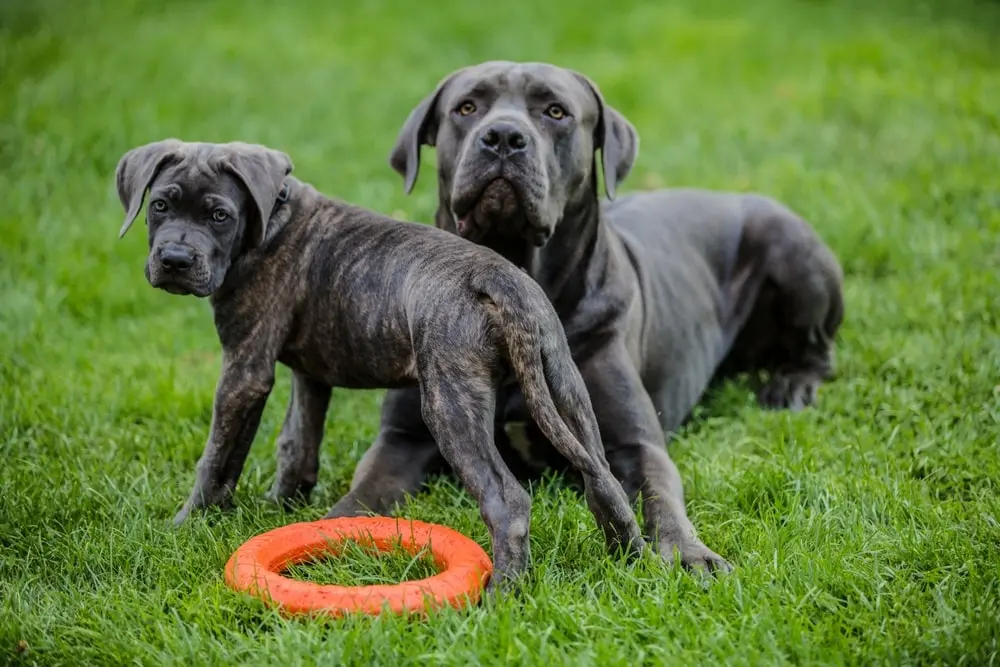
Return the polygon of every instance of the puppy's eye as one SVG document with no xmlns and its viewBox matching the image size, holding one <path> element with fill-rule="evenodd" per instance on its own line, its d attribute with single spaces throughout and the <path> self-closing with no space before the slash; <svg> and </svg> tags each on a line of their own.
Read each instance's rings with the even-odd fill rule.
<svg viewBox="0 0 1000 667">
<path fill-rule="evenodd" d="M 476 111 L 476 105 L 470 101 L 466 101 L 461 104 L 457 109 L 457 113 L 462 116 L 468 116 Z"/>
<path fill-rule="evenodd" d="M 150 206 L 153 211 L 160 212 L 164 212 L 167 208 L 167 204 L 164 200 L 160 199 L 156 199 L 151 202 Z"/>
<path fill-rule="evenodd" d="M 551 118 L 557 120 L 561 120 L 567 116 L 567 115 L 563 107 L 557 104 L 552 104 L 545 110 L 545 114 Z"/>
<path fill-rule="evenodd" d="M 213 211 L 212 217 L 214 221 L 219 222 L 224 222 L 230 217 L 227 211 L 221 208 L 218 208 Z"/>
</svg>

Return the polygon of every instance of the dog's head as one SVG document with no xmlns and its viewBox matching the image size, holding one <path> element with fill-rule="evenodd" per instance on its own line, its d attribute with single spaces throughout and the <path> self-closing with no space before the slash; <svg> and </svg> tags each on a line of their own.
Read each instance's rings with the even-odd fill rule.
<svg viewBox="0 0 1000 667">
<path fill-rule="evenodd" d="M 447 77 L 409 114 L 390 157 L 390 165 L 404 177 L 406 193 L 410 192 L 418 176 L 421 145 L 436 146 L 442 208 L 449 212 L 458 234 L 475 241 L 489 231 L 518 235 L 542 245 L 552 234 L 564 211 L 582 197 L 596 198 L 596 152 L 601 151 L 607 196 L 613 198 L 617 187 L 630 171 L 638 152 L 638 136 L 633 126 L 618 112 L 606 104 L 596 84 L 580 73 L 543 63 L 488 62 L 457 71 Z"/>
<path fill-rule="evenodd" d="M 169 139 L 134 148 L 123 155 L 116 169 L 117 190 L 126 214 L 119 236 L 123 237 L 137 217 L 148 192 L 147 220 L 149 245 L 145 274 L 151 285 L 175 294 L 193 294 L 202 298 L 211 294 L 221 285 L 232 262 L 243 253 L 263 243 L 266 237 L 267 225 L 293 163 L 284 153 L 261 146 L 236 142 L 223 144 L 190 143 Z"/>
</svg>

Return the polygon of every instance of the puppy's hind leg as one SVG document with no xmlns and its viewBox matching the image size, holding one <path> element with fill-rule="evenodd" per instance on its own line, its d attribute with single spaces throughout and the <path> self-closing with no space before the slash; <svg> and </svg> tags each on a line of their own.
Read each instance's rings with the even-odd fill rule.
<svg viewBox="0 0 1000 667">
<path fill-rule="evenodd" d="M 319 467 L 319 452 L 324 430 L 325 420 L 331 396 L 331 388 L 307 377 L 294 371 L 290 400 L 282 428 L 277 439 L 277 477 L 269 495 L 276 502 L 290 504 L 296 501 L 308 501 L 311 492 L 317 483 Z"/>
<path fill-rule="evenodd" d="M 434 437 L 443 456 L 478 503 L 492 541 L 494 572 L 487 590 L 505 589 L 527 569 L 529 561 L 530 496 L 504 463 L 494 444 L 493 433 L 498 384 L 491 372 L 469 356 L 464 357 L 459 365 L 449 354 L 448 360 L 430 360 L 421 371 L 420 381 L 424 420 Z M 455 373 L 456 368 L 463 370 L 461 376 Z"/>
<path fill-rule="evenodd" d="M 635 556 L 646 547 L 635 515 L 622 485 L 613 475 L 605 455 L 596 416 L 582 376 L 570 357 L 567 349 L 560 349 L 553 338 L 542 343 L 544 376 L 551 379 L 548 384 L 552 402 L 562 421 L 544 425 L 542 416 L 539 424 L 553 445 L 582 475 L 587 504 L 604 534 L 609 550 L 622 549 L 628 556 Z"/>
</svg>

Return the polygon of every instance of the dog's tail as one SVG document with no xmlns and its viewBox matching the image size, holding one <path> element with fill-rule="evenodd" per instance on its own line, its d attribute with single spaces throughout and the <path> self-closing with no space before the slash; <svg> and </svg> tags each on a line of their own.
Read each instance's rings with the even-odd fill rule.
<svg viewBox="0 0 1000 667">
<path fill-rule="evenodd" d="M 600 526 L 615 525 L 627 534 L 604 534 L 609 545 L 623 546 L 632 553 L 640 548 L 641 539 L 623 489 L 611 475 L 602 445 L 596 416 L 583 379 L 572 358 L 564 330 L 553 307 L 539 285 L 525 276 L 500 272 L 489 276 L 477 289 L 495 311 L 494 320 L 503 333 L 509 362 L 522 391 L 530 415 L 546 438 L 584 477 L 587 482 L 600 486 L 599 494 L 606 500 L 613 497 L 613 501 L 607 504 L 588 499 L 592 511 L 614 511 L 616 516 L 596 516 Z M 628 517 L 620 516 L 617 510 L 630 513 Z M 635 532 L 624 527 L 629 524 L 635 526 Z"/>
<path fill-rule="evenodd" d="M 586 476 L 597 475 L 596 467 L 605 463 L 592 405 L 581 375 L 572 360 L 565 334 L 551 304 L 537 285 L 529 279 L 518 280 L 502 274 L 498 276 L 490 276 L 489 285 L 480 290 L 495 308 L 495 320 L 502 332 L 511 369 L 521 387 L 528 410 L 542 432 L 552 443 L 554 447 Z"/>
</svg>

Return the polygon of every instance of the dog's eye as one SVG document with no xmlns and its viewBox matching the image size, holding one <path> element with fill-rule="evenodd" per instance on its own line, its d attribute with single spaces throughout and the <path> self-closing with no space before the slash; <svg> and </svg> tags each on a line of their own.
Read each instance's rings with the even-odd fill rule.
<svg viewBox="0 0 1000 667">
<path fill-rule="evenodd" d="M 560 120 L 566 117 L 566 113 L 563 107 L 557 104 L 551 104 L 545 111 L 545 115 L 556 120 Z"/>
<path fill-rule="evenodd" d="M 213 211 L 212 217 L 214 221 L 219 222 L 224 222 L 230 217 L 227 211 L 221 208 L 218 208 Z"/>
<path fill-rule="evenodd" d="M 566 110 L 557 104 L 550 104 L 545 111 L 545 115 L 555 120 L 561 120 L 566 117 Z"/>
<path fill-rule="evenodd" d="M 167 210 L 167 205 L 165 201 L 161 199 L 157 199 L 152 201 L 150 205 L 152 210 L 158 212 L 163 212 Z"/>
<path fill-rule="evenodd" d="M 457 109 L 458 114 L 462 116 L 468 116 L 476 111 L 476 105 L 470 101 L 466 101 L 461 104 Z"/>
</svg>

